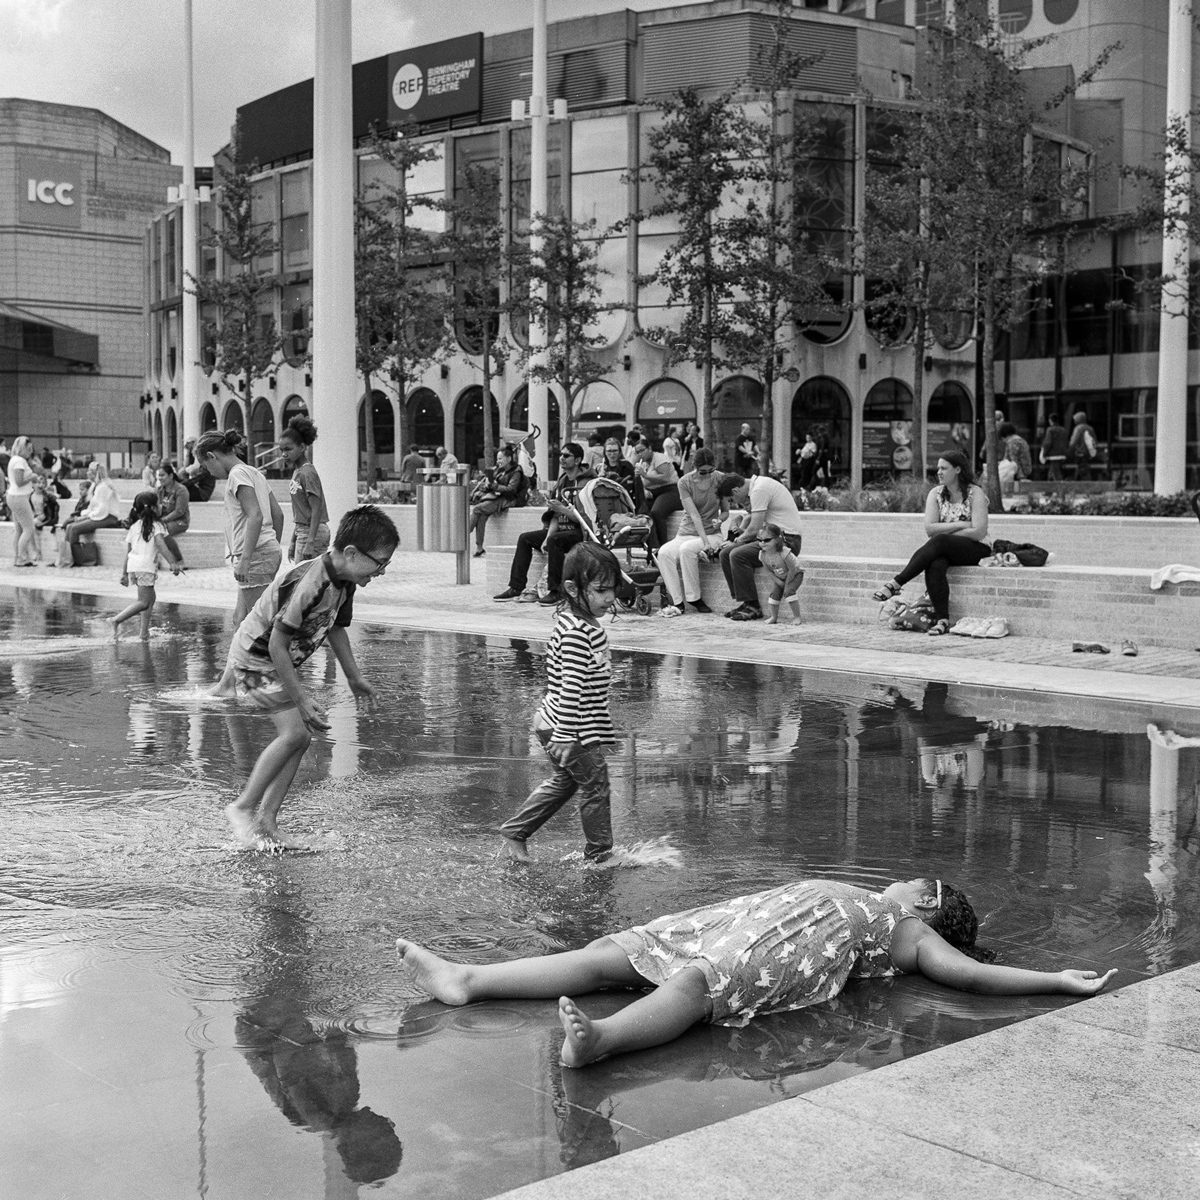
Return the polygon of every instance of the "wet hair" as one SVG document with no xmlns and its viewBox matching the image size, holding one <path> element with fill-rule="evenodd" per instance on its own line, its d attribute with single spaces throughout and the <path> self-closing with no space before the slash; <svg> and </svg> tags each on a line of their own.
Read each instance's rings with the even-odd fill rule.
<svg viewBox="0 0 1200 1200">
<path fill-rule="evenodd" d="M 1014 424 L 1009 421 L 1002 422 L 997 431 L 999 437 L 1006 438 L 1011 436 L 1016 433 L 1016 428 Z"/>
<path fill-rule="evenodd" d="M 725 474 L 718 485 L 717 492 L 718 497 L 725 498 L 732 496 L 733 492 L 742 488 L 747 484 L 745 478 L 737 474 Z"/>
<path fill-rule="evenodd" d="M 317 435 L 317 429 L 313 421 L 306 414 L 296 414 L 291 417 L 281 436 L 287 437 L 298 445 L 310 446 L 315 442 Z"/>
<path fill-rule="evenodd" d="M 242 444 L 243 440 L 241 433 L 235 429 L 229 429 L 222 431 L 210 431 L 202 435 L 195 444 L 194 451 L 197 461 L 208 455 L 219 454 L 236 454 L 238 447 Z"/>
<path fill-rule="evenodd" d="M 937 456 L 958 470 L 961 489 L 965 498 L 974 482 L 974 475 L 968 458 L 962 451 L 955 449 L 948 449 Z M 942 486 L 942 496 L 946 501 L 950 499 L 948 487 Z"/>
<path fill-rule="evenodd" d="M 127 520 L 127 527 L 132 528 L 140 519 L 142 538 L 148 542 L 152 539 L 155 525 L 159 518 L 159 498 L 156 492 L 149 490 L 144 490 L 137 493 L 133 499 L 129 516 Z"/>
<path fill-rule="evenodd" d="M 980 962 L 992 962 L 996 957 L 995 952 L 975 946 L 978 924 L 976 915 L 965 894 L 942 880 L 942 905 L 927 923 L 930 928 L 952 946 L 964 954 Z"/>
<path fill-rule="evenodd" d="M 693 469 L 703 466 L 715 466 L 715 456 L 714 452 L 706 447 L 700 447 L 694 453 L 692 460 Z"/>
<path fill-rule="evenodd" d="M 333 546 L 340 551 L 352 545 L 357 549 L 369 554 L 376 550 L 393 550 L 399 545 L 400 536 L 392 520 L 377 505 L 365 504 L 350 510 L 342 517 L 333 540 Z"/>
<path fill-rule="evenodd" d="M 615 555 L 608 549 L 595 543 L 585 542 L 576 545 L 566 555 L 562 566 L 561 588 L 565 603 L 577 615 L 584 618 L 595 616 L 586 605 L 584 594 L 590 584 L 596 583 L 600 586 L 618 586 L 621 576 L 620 564 Z M 565 586 L 569 583 L 574 585 L 574 594 Z"/>
</svg>

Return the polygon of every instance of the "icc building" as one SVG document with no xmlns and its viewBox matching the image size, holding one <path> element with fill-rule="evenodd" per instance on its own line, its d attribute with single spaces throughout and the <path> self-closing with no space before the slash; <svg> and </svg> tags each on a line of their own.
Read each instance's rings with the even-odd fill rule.
<svg viewBox="0 0 1200 1200">
<path fill-rule="evenodd" d="M 1152 164 L 1161 152 L 1166 103 L 1167 0 L 1131 7 L 1126 0 L 956 0 L 989 10 L 1011 37 L 1056 36 L 1030 60 L 1049 87 L 1083 71 L 1106 44 L 1122 43 L 1110 64 L 1063 105 L 1040 137 L 1036 153 L 1090 158 L 1097 168 L 1083 220 L 1094 231 L 1069 274 L 1040 280 L 1025 321 L 1003 340 L 994 382 L 1003 412 L 1033 444 L 1051 414 L 1085 413 L 1104 448 L 1106 470 L 1116 486 L 1149 487 L 1153 484 L 1159 315 L 1135 281 L 1159 271 L 1158 237 L 1104 231 L 1103 219 L 1133 206 L 1118 168 Z M 758 51 L 772 39 L 775 6 L 754 0 L 717 0 L 638 13 L 618 8 L 549 26 L 548 98 L 566 101 L 549 132 L 550 205 L 608 231 L 650 202 L 638 171 L 659 101 L 688 86 L 713 96 L 756 78 Z M 511 238 L 528 226 L 530 175 L 530 123 L 515 118 L 530 90 L 532 31 L 468 35 L 355 64 L 353 124 L 360 190 L 379 177 L 381 165 L 366 149 L 371 128 L 410 122 L 437 154 L 408 180 L 410 192 L 452 199 L 471 163 L 493 167 L 501 183 L 501 214 Z M 808 217 L 813 238 L 847 248 L 863 214 L 865 165 L 881 144 L 889 105 L 903 104 L 925 51 L 928 26 L 945 20 L 954 0 L 817 0 L 793 5 L 788 44 L 809 61 L 792 87 L 794 105 L 822 129 L 808 168 L 823 180 L 827 199 Z M 240 427 L 254 448 L 272 445 L 290 415 L 311 405 L 312 80 L 245 104 L 238 112 L 241 158 L 256 165 L 254 219 L 274 231 L 278 250 L 262 268 L 276 280 L 269 313 L 285 340 L 276 368 L 253 384 L 250 404 L 208 374 L 198 381 L 199 408 L 188 428 Z M 776 466 L 786 466 L 810 429 L 825 435 L 836 476 L 859 484 L 897 469 L 895 431 L 913 418 L 913 351 L 893 326 L 878 328 L 860 306 L 866 282 L 848 274 L 828 279 L 829 307 L 807 310 L 787 333 L 798 377 L 775 385 L 772 434 Z M 675 235 L 670 218 L 626 223 L 596 244 L 606 311 L 598 327 L 609 374 L 569 397 L 552 392 L 552 414 L 570 404 L 574 436 L 640 423 L 653 436 L 699 417 L 702 379 L 691 364 L 668 364 L 663 350 L 640 332 L 675 320 L 658 286 L 645 282 Z M 408 447 L 449 446 L 463 462 L 476 462 L 483 445 L 479 331 L 460 324 L 455 356 L 397 393 L 382 379 L 359 397 L 360 448 L 370 419 L 380 466 L 392 470 Z M 181 220 L 177 205 L 151 221 L 145 243 L 147 356 L 139 434 L 168 456 L 179 455 L 184 425 L 179 372 L 194 368 L 179 358 Z M 928 448 L 934 456 L 965 430 L 979 442 L 981 371 L 972 322 L 967 318 L 937 322 L 923 366 Z M 741 422 L 762 419 L 762 384 L 747 370 L 714 377 L 712 443 L 729 447 Z M 528 404 L 524 381 L 511 362 L 492 382 L 492 420 L 497 427 L 526 427 Z M 1195 484 L 1199 369 L 1192 353 L 1178 367 L 1188 374 L 1186 437 L 1189 483 Z M 200 271 L 221 269 L 212 250 L 200 249 Z M 61 366 L 60 377 L 97 368 L 86 362 Z M 201 206 L 199 230 L 214 219 L 215 204 Z M 89 329 L 64 305 L 55 318 Z M 520 343 L 525 330 L 503 327 L 498 331 Z M 14 179 L 8 204 L 26 195 Z M 1194 324 L 1189 349 L 1200 349 Z"/>
</svg>

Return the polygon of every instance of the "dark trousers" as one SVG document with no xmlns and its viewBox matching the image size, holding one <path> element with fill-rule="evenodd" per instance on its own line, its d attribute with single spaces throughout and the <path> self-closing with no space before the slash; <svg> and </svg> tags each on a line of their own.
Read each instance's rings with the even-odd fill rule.
<svg viewBox="0 0 1200 1200">
<path fill-rule="evenodd" d="M 111 515 L 99 520 L 88 520 L 80 518 L 70 520 L 63 527 L 67 541 L 72 544 L 76 542 L 83 536 L 101 529 L 119 527 L 122 523 L 118 517 Z"/>
<path fill-rule="evenodd" d="M 552 777 L 539 785 L 526 799 L 516 814 L 501 826 L 500 833 L 507 838 L 524 842 L 578 792 L 580 818 L 585 838 L 585 857 L 590 860 L 605 859 L 613 845 L 609 778 L 603 750 L 599 745 L 584 745 L 578 742 L 550 743 L 551 731 L 538 729 L 536 733 L 555 769 Z"/>
<path fill-rule="evenodd" d="M 667 529 L 667 520 L 670 515 L 683 509 L 677 485 L 672 484 L 655 492 L 652 499 L 647 495 L 647 511 L 652 523 L 652 535 L 649 543 L 652 549 L 656 549 L 670 540 Z"/>
<path fill-rule="evenodd" d="M 548 561 L 547 584 L 550 591 L 560 591 L 563 560 L 568 550 L 582 540 L 583 534 L 577 525 L 559 526 L 553 535 L 548 537 L 545 529 L 527 531 L 519 536 L 510 571 L 509 587 L 517 592 L 526 590 L 530 565 L 534 551 L 541 549 L 546 553 Z"/>
<path fill-rule="evenodd" d="M 754 573 L 760 564 L 760 556 L 757 542 L 738 543 L 726 543 L 720 550 L 719 559 L 729 590 L 735 601 L 754 608 L 760 608 Z M 802 539 L 800 535 L 784 534 L 784 543 L 796 554 L 800 553 Z"/>
<path fill-rule="evenodd" d="M 949 590 L 947 571 L 950 566 L 976 565 L 992 551 L 986 543 L 957 534 L 938 534 L 931 538 L 914 553 L 906 567 L 895 578 L 895 582 L 902 586 L 924 571 L 927 591 L 937 619 L 949 619 Z"/>
</svg>

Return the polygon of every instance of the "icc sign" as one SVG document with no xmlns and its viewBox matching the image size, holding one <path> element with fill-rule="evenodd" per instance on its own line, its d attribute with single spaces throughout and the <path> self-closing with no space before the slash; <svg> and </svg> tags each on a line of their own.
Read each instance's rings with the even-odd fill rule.
<svg viewBox="0 0 1200 1200">
<path fill-rule="evenodd" d="M 83 195 L 81 173 L 77 164 L 68 160 L 52 160 L 31 155 L 20 155 L 18 161 L 17 185 L 18 205 L 18 218 L 21 224 L 29 225 L 79 228 Z"/>
</svg>

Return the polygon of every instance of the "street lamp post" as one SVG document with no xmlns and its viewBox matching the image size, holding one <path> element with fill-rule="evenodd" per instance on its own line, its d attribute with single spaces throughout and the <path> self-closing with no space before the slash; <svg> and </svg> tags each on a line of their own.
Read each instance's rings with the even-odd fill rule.
<svg viewBox="0 0 1200 1200">
<path fill-rule="evenodd" d="M 198 309 L 194 286 L 197 269 L 197 201 L 195 183 L 193 43 L 192 32 L 192 0 L 184 0 L 185 83 L 184 88 L 184 156 L 182 190 L 182 307 L 180 337 L 181 422 L 178 432 L 179 444 L 168 449 L 169 454 L 181 453 L 187 438 L 199 438 L 198 323 Z"/>
<path fill-rule="evenodd" d="M 532 59 L 532 89 L 529 104 L 531 128 L 531 221 L 529 247 L 531 261 L 536 261 L 543 252 L 545 240 L 542 222 L 548 208 L 548 134 L 549 116 L 547 104 L 547 0 L 534 0 L 534 13 Z M 536 425 L 542 432 L 535 445 L 535 462 L 542 487 L 549 483 L 549 450 L 550 434 L 549 411 L 549 386 L 546 379 L 548 335 L 546 320 L 547 282 L 543 279 L 530 282 L 531 312 L 529 334 L 528 419 L 531 431 Z"/>
</svg>

